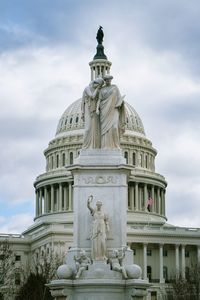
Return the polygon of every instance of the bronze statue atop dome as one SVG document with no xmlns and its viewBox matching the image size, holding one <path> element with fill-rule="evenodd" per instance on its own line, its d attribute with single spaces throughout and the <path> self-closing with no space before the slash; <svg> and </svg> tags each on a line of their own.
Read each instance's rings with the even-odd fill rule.
<svg viewBox="0 0 200 300">
<path fill-rule="evenodd" d="M 107 61 L 107 58 L 105 54 L 104 53 L 104 47 L 102 43 L 103 43 L 103 40 L 104 34 L 102 29 L 104 28 L 100 25 L 98 30 L 97 33 L 96 38 L 98 43 L 97 48 L 96 46 L 97 52 L 95 56 L 94 55 L 94 60 L 97 59 L 106 59 Z"/>
<path fill-rule="evenodd" d="M 102 44 L 103 40 L 104 34 L 102 29 L 104 28 L 100 25 L 98 30 L 97 33 L 96 40 L 97 38 L 98 44 Z"/>
</svg>

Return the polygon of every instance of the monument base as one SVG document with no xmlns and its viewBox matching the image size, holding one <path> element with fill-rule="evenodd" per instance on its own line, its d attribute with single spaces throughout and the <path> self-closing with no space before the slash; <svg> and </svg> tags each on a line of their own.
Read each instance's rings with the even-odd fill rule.
<svg viewBox="0 0 200 300">
<path fill-rule="evenodd" d="M 143 300 L 147 299 L 147 289 L 149 286 L 148 282 L 140 279 L 130 279 L 126 280 L 112 279 L 89 279 L 69 280 L 62 279 L 56 280 L 47 285 L 50 289 L 52 296 L 57 300 L 100 300 L 104 299 L 109 300 Z"/>
</svg>

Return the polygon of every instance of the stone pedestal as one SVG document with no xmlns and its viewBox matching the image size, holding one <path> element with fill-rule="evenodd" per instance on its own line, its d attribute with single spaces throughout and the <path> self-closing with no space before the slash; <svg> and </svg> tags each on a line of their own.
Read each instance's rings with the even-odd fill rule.
<svg viewBox="0 0 200 300">
<path fill-rule="evenodd" d="M 119 256 L 122 256 L 122 250 L 126 245 L 126 223 L 128 190 L 127 183 L 127 176 L 130 170 L 127 166 L 120 150 L 87 149 L 81 151 L 80 155 L 75 161 L 74 165 L 68 168 L 72 172 L 74 179 L 73 195 L 74 211 L 74 243 L 72 248 L 68 251 L 65 265 L 59 269 L 60 276 L 60 280 L 53 281 L 48 285 L 52 294 L 56 300 L 117 300 L 146 299 L 148 282 L 140 279 L 141 273 L 141 268 L 133 263 L 133 255 L 132 250 L 126 248 L 125 255 L 118 264 L 118 257 L 115 261 L 119 267 L 116 271 L 112 264 L 112 252 L 118 250 Z M 77 272 L 74 257 L 79 256 L 81 248 L 85 251 L 88 257 L 91 257 L 91 232 L 93 221 L 90 211 L 87 206 L 87 202 L 90 195 L 93 195 L 93 201 L 90 206 L 95 207 L 96 202 L 100 200 L 102 204 L 103 211 L 107 216 L 110 229 L 107 235 L 106 246 L 106 256 L 108 259 L 98 261 L 94 260 L 82 271 L 80 277 L 75 280 Z M 127 274 L 122 274 L 121 265 Z"/>
<path fill-rule="evenodd" d="M 91 279 L 89 280 L 75 280 L 77 281 L 69 280 L 56 280 L 51 282 L 48 286 L 51 290 L 52 296 L 57 300 L 118 300 L 142 300 L 146 299 L 147 295 L 147 288 L 149 285 L 146 281 L 137 279 L 133 280 L 129 280 L 99 279 Z"/>
<path fill-rule="evenodd" d="M 79 249 L 80 248 L 90 249 L 91 245 L 90 237 L 91 235 L 91 231 L 92 217 L 87 207 L 88 196 L 93 195 L 94 199 L 92 204 L 95 208 L 96 201 L 100 200 L 103 204 L 102 208 L 104 212 L 108 217 L 110 229 L 107 239 L 107 248 L 109 249 L 118 248 L 126 245 L 126 228 L 127 194 L 127 176 L 128 170 L 125 164 L 125 159 L 122 157 L 121 150 L 91 150 L 82 150 L 80 156 L 75 161 L 74 165 L 70 169 L 74 177 L 73 199 L 74 205 L 74 247 Z"/>
</svg>

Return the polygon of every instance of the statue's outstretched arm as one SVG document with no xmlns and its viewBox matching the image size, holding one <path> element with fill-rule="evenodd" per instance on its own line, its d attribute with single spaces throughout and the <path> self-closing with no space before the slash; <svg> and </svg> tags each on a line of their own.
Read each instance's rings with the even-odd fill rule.
<svg viewBox="0 0 200 300">
<path fill-rule="evenodd" d="M 94 211 L 94 210 L 91 205 L 93 198 L 93 197 L 91 194 L 88 198 L 87 202 L 87 206 L 91 213 L 92 215 Z"/>
</svg>

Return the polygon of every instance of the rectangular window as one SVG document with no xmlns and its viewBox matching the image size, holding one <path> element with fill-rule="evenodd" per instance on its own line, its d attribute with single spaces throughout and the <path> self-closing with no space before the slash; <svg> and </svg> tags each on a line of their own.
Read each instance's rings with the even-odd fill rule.
<svg viewBox="0 0 200 300">
<path fill-rule="evenodd" d="M 163 249 L 163 256 L 166 257 L 168 256 L 168 251 L 165 249 Z"/>
<path fill-rule="evenodd" d="M 21 281 L 20 273 L 15 273 L 15 283 L 16 285 L 20 285 Z"/>
<path fill-rule="evenodd" d="M 15 261 L 21 261 L 21 256 L 20 255 L 16 255 L 15 257 Z"/>
<path fill-rule="evenodd" d="M 152 256 L 152 250 L 151 249 L 147 249 L 147 256 Z"/>
<path fill-rule="evenodd" d="M 185 250 L 185 257 L 190 257 L 190 252 L 187 250 Z"/>
</svg>

